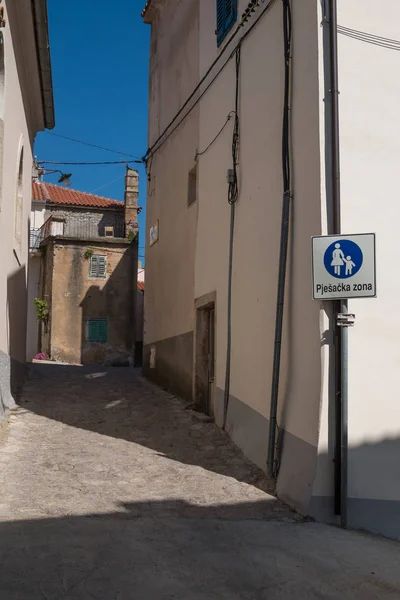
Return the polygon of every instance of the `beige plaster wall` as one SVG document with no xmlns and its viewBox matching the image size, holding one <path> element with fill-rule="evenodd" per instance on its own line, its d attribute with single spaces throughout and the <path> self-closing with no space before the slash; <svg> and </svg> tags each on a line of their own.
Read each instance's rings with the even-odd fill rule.
<svg viewBox="0 0 400 600">
<path fill-rule="evenodd" d="M 282 198 L 281 141 L 283 94 L 282 4 L 277 2 L 242 44 L 240 107 L 240 197 L 237 204 L 233 277 L 231 394 L 264 419 L 269 419 Z M 318 46 L 317 0 L 307 0 L 301 3 L 293 2 L 293 157 L 294 191 L 285 332 L 282 361 L 281 395 L 279 401 L 279 426 L 300 441 L 297 457 L 283 447 L 281 471 L 278 487 L 282 496 L 304 506 L 308 503 L 315 465 L 315 452 L 301 456 L 302 443 L 315 449 L 318 441 L 319 410 L 321 390 L 319 308 L 311 299 L 311 236 L 321 232 Z M 224 389 L 226 340 L 229 213 L 227 194 L 226 172 L 231 166 L 232 125 L 228 125 L 223 134 L 199 161 L 199 209 L 196 256 L 195 295 L 199 296 L 217 290 L 217 388 Z M 232 59 L 200 103 L 200 149 L 206 147 L 234 108 L 234 62 Z M 218 52 L 215 39 L 215 6 L 208 2 L 201 4 L 200 35 L 200 73 L 205 72 Z M 300 490 L 294 484 L 293 474 L 300 471 L 303 483 Z M 268 436 L 258 442 L 265 456 Z M 240 13 L 248 5 L 240 2 Z M 236 425 L 231 425 L 233 437 Z"/>
<path fill-rule="evenodd" d="M 148 167 L 150 180 L 148 184 L 147 203 L 145 322 L 144 341 L 147 345 L 193 331 L 194 325 L 193 313 L 194 291 L 194 259 L 197 213 L 197 204 L 188 207 L 188 175 L 194 164 L 194 158 L 198 145 L 199 112 L 196 108 L 150 159 Z M 198 80 L 198 0 L 173 0 L 167 2 L 152 25 L 150 71 L 149 110 L 149 145 L 153 144 L 193 90 Z M 159 241 L 149 247 L 149 231 L 158 221 L 159 227 Z"/>
</svg>

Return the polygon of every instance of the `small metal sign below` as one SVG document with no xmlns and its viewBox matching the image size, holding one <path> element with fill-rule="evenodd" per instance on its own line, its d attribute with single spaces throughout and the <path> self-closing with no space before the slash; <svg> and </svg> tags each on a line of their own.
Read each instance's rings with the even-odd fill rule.
<svg viewBox="0 0 400 600">
<path fill-rule="evenodd" d="M 340 327 L 353 327 L 355 323 L 355 314 L 347 313 L 339 313 L 337 316 L 337 325 Z"/>
<path fill-rule="evenodd" d="M 353 234 L 351 235 L 329 236 L 312 237 L 313 280 L 313 299 L 324 300 L 376 297 L 376 270 L 375 247 L 375 234 Z"/>
</svg>

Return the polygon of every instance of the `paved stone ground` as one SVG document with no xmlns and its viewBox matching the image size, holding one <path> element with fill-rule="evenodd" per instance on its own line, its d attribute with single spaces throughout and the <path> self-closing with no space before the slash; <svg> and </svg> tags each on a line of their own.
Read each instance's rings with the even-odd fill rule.
<svg viewBox="0 0 400 600">
<path fill-rule="evenodd" d="M 2 436 L 0 451 L 0 600 L 131 600 L 311 599 L 360 600 L 400 598 L 400 546 L 393 542 L 305 522 L 270 495 L 271 487 L 265 478 L 212 423 L 201 423 L 177 400 L 145 381 L 133 369 L 93 369 L 40 365 L 35 367 L 22 395 L 21 407 L 12 413 Z"/>
</svg>

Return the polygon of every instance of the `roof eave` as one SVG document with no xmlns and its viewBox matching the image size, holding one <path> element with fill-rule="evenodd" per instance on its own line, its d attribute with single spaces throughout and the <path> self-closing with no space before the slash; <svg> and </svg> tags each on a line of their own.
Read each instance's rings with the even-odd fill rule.
<svg viewBox="0 0 400 600">
<path fill-rule="evenodd" d="M 106 210 L 117 211 L 124 211 L 124 205 L 121 201 L 121 206 L 117 205 L 101 206 L 88 205 L 80 204 L 72 204 L 55 202 L 51 200 L 45 200 L 46 206 L 54 208 L 59 208 L 73 210 L 73 209 L 80 210 L 84 209 L 85 210 L 102 211 Z"/>
<path fill-rule="evenodd" d="M 34 19 L 35 35 L 39 65 L 42 100 L 45 127 L 52 130 L 55 126 L 55 113 L 51 62 L 48 25 L 47 0 L 32 0 Z"/>
<path fill-rule="evenodd" d="M 161 7 L 165 0 L 147 0 L 147 1 L 141 15 L 143 19 L 146 24 L 152 24 L 153 21 L 158 11 Z"/>
</svg>

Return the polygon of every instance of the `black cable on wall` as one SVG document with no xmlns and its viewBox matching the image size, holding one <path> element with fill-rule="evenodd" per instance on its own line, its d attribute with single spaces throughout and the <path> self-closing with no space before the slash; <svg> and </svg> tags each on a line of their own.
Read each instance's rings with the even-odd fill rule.
<svg viewBox="0 0 400 600">
<path fill-rule="evenodd" d="M 291 107 L 291 63 L 292 41 L 292 20 L 290 0 L 283 0 L 283 29 L 284 51 L 284 69 L 285 73 L 282 138 L 282 160 L 283 196 L 281 226 L 277 297 L 273 367 L 271 392 L 267 467 L 270 476 L 276 477 L 278 463 L 276 455 L 277 415 L 278 404 L 280 375 L 282 338 L 286 284 L 287 262 L 292 194 L 291 155 L 291 133 L 290 129 Z"/>
<path fill-rule="evenodd" d="M 247 37 L 251 34 L 254 29 L 273 6 L 277 0 L 269 0 L 260 13 L 254 20 L 225 59 L 214 75 L 212 73 L 214 69 L 221 61 L 234 39 L 251 17 L 253 12 L 253 8 L 260 4 L 260 0 L 253 0 L 248 4 L 253 6 L 244 12 L 240 21 L 230 38 L 224 44 L 224 46 L 198 83 L 190 95 L 183 104 L 163 131 L 149 148 L 142 160 L 146 165 L 149 160 L 165 143 L 184 121 L 207 92 L 226 66 L 235 55 L 238 48 Z M 206 85 L 206 81 L 211 74 L 211 79 Z"/>
<path fill-rule="evenodd" d="M 231 356 L 232 334 L 231 328 L 232 320 L 232 290 L 233 268 L 234 240 L 236 204 L 239 195 L 238 176 L 237 170 L 238 164 L 240 131 L 239 110 L 240 76 L 241 52 L 241 44 L 236 48 L 235 57 L 235 70 L 236 76 L 235 99 L 234 124 L 232 143 L 232 168 L 229 172 L 228 177 L 229 188 L 228 189 L 228 201 L 230 205 L 230 222 L 229 245 L 228 274 L 228 292 L 227 315 L 227 345 L 224 402 L 223 430 L 226 426 L 229 405 L 230 389 Z"/>
</svg>

